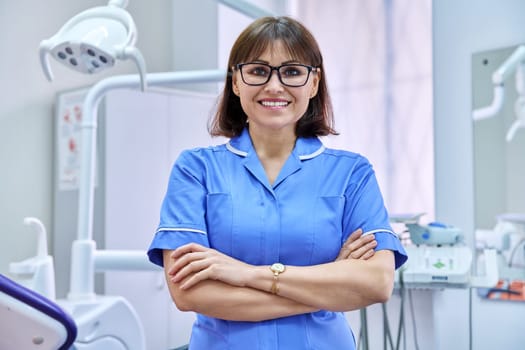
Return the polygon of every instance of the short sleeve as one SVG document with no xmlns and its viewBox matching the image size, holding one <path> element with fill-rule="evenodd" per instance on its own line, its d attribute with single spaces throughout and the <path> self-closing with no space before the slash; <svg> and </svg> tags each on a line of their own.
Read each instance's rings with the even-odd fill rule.
<svg viewBox="0 0 525 350">
<path fill-rule="evenodd" d="M 206 195 L 203 160 L 199 156 L 197 151 L 184 151 L 176 161 L 171 172 L 166 193 L 161 207 L 160 220 L 157 230 L 148 250 L 148 258 L 153 263 L 163 267 L 162 250 L 166 249 L 173 250 L 185 244 L 194 242 L 209 247 L 205 217 Z"/>
<path fill-rule="evenodd" d="M 360 228 L 362 229 L 364 234 L 371 233 L 375 235 L 378 244 L 375 250 L 390 250 L 394 252 L 396 269 L 405 263 L 407 259 L 407 255 L 399 239 L 392 229 L 390 224 L 388 212 L 385 207 L 383 198 L 373 169 L 371 165 L 365 158 L 361 158 L 356 165 L 351 176 L 350 182 L 345 194 L 346 199 L 345 212 L 343 223 L 344 232 L 343 243 L 348 238 L 351 233 Z"/>
<path fill-rule="evenodd" d="M 385 231 L 375 232 L 374 234 L 377 242 L 376 251 L 381 250 L 390 250 L 394 252 L 395 262 L 395 267 L 396 269 L 400 267 L 407 261 L 408 257 L 406 252 L 399 239 L 396 234 L 392 231 L 388 232 Z"/>
</svg>

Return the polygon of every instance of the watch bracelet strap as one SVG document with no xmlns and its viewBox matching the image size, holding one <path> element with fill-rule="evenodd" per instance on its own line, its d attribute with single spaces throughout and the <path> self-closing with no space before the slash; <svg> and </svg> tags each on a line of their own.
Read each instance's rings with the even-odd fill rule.
<svg viewBox="0 0 525 350">
<path fill-rule="evenodd" d="M 274 272 L 273 275 L 273 280 L 271 288 L 271 293 L 275 295 L 278 294 L 279 289 L 278 286 L 278 280 L 279 274 Z"/>
</svg>

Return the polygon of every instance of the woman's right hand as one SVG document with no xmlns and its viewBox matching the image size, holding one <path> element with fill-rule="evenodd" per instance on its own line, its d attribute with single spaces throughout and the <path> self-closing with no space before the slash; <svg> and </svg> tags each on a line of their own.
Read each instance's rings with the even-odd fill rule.
<svg viewBox="0 0 525 350">
<path fill-rule="evenodd" d="M 366 260 L 372 257 L 375 253 L 374 249 L 377 245 L 374 234 L 368 234 L 363 236 L 363 232 L 362 229 L 356 229 L 348 238 L 343 245 L 335 261 L 346 259 L 361 259 Z"/>
</svg>

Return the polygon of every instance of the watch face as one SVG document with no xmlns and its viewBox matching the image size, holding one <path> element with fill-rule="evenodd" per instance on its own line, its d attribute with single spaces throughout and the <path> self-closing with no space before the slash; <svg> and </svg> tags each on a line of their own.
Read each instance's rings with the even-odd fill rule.
<svg viewBox="0 0 525 350">
<path fill-rule="evenodd" d="M 281 273 L 284 272 L 285 268 L 285 266 L 283 264 L 279 263 L 275 263 L 271 266 L 271 270 L 275 272 Z"/>
</svg>

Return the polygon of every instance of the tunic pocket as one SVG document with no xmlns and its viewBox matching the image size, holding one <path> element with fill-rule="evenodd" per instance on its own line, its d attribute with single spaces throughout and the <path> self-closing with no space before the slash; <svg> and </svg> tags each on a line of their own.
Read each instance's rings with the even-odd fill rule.
<svg viewBox="0 0 525 350">
<path fill-rule="evenodd" d="M 315 242 L 316 247 L 312 263 L 320 263 L 334 260 L 337 256 L 341 247 L 341 240 L 343 235 L 342 228 L 345 200 L 344 196 L 320 196 L 315 206 L 314 216 L 315 216 L 314 224 L 316 237 Z"/>
<path fill-rule="evenodd" d="M 232 196 L 228 193 L 209 193 L 206 198 L 206 221 L 210 245 L 211 248 L 216 249 L 226 254 L 231 255 L 231 238 L 233 214 Z"/>
</svg>

